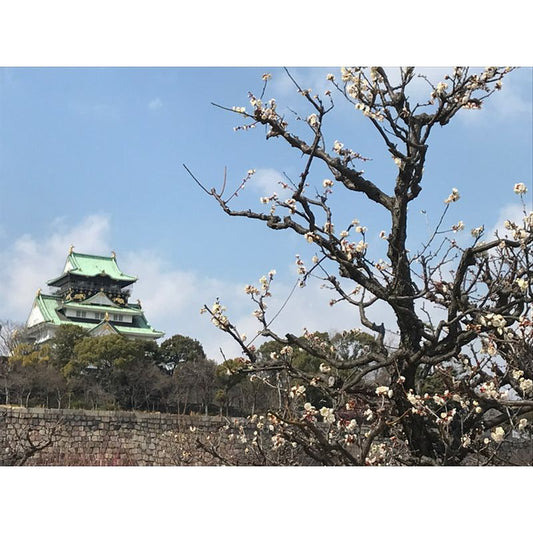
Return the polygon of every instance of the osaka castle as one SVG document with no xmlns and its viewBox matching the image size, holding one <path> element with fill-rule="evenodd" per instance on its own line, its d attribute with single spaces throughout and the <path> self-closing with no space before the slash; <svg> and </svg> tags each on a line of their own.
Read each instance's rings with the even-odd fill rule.
<svg viewBox="0 0 533 533">
<path fill-rule="evenodd" d="M 139 300 L 135 303 L 130 303 L 131 287 L 138 278 L 124 274 L 119 268 L 113 251 L 110 257 L 75 253 L 71 246 L 62 274 L 47 282 L 52 294 L 44 294 L 38 289 L 26 326 L 27 330 L 26 335 L 27 340 L 38 343 L 46 342 L 53 337 L 58 326 L 65 324 L 72 324 L 85 328 L 92 337 L 108 334 L 118 334 L 130 339 L 156 339 L 163 336 L 164 332 L 156 330 L 148 323 Z"/>
</svg>

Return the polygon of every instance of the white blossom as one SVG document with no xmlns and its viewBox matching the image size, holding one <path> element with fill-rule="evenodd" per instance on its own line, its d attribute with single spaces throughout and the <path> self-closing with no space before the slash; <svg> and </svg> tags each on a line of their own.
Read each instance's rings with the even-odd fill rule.
<svg viewBox="0 0 533 533">
<path fill-rule="evenodd" d="M 246 285 L 244 289 L 244 291 L 247 295 L 248 294 L 254 295 L 259 294 L 260 291 L 258 289 L 251 285 Z"/>
<path fill-rule="evenodd" d="M 521 195 L 525 194 L 527 192 L 527 188 L 525 184 L 521 182 L 515 184 L 513 189 L 516 194 Z"/>
<path fill-rule="evenodd" d="M 322 417 L 323 417 L 323 421 L 326 423 L 331 423 L 335 422 L 335 418 L 334 411 L 332 408 L 324 407 L 322 407 L 319 412 Z"/>
<path fill-rule="evenodd" d="M 316 114 L 312 114 L 308 116 L 307 119 L 308 124 L 312 127 L 318 127 L 320 123 L 317 115 Z"/>
<path fill-rule="evenodd" d="M 461 219 L 458 223 L 452 226 L 452 229 L 454 233 L 458 232 L 463 230 L 465 226 L 462 220 Z"/>
<path fill-rule="evenodd" d="M 289 393 L 290 398 L 295 398 L 301 396 L 305 393 L 306 388 L 302 385 L 298 386 L 295 386 L 291 387 L 291 389 Z"/>
<path fill-rule="evenodd" d="M 287 356 L 292 356 L 294 351 L 292 347 L 287 345 L 288 346 L 284 346 L 280 351 L 281 354 Z"/>
<path fill-rule="evenodd" d="M 437 94 L 444 94 L 446 89 L 448 88 L 448 85 L 446 83 L 442 82 L 441 82 L 437 84 L 436 90 Z"/>
<path fill-rule="evenodd" d="M 491 433 L 491 437 L 494 441 L 498 443 L 502 442 L 505 436 L 505 432 L 503 428 L 501 427 L 496 427 Z"/>
<path fill-rule="evenodd" d="M 506 320 L 501 314 L 488 313 L 484 316 L 480 317 L 479 322 L 482 326 L 495 328 L 500 335 L 503 334 L 506 324 Z"/>
<path fill-rule="evenodd" d="M 326 222 L 323 228 L 324 232 L 329 233 L 333 233 L 334 231 L 334 224 L 330 222 Z"/>
<path fill-rule="evenodd" d="M 315 408 L 310 402 L 306 402 L 303 407 L 304 407 L 304 410 L 309 413 L 316 413 L 316 409 Z"/>
<path fill-rule="evenodd" d="M 336 140 L 333 145 L 333 151 L 337 153 L 339 153 L 342 149 L 345 146 L 340 141 Z"/>
<path fill-rule="evenodd" d="M 516 282 L 520 289 L 524 291 L 528 289 L 529 283 L 527 279 L 520 279 Z"/>
<path fill-rule="evenodd" d="M 533 392 L 533 382 L 531 379 L 527 379 L 521 378 L 519 382 L 519 388 L 526 394 Z"/>
<path fill-rule="evenodd" d="M 452 192 L 444 201 L 444 203 L 448 204 L 452 202 L 456 202 L 460 197 L 458 190 L 455 187 L 454 189 L 453 187 Z"/>
<path fill-rule="evenodd" d="M 331 371 L 331 367 L 325 364 L 326 363 L 321 363 L 319 367 L 320 372 L 324 373 L 328 373 Z"/>
<path fill-rule="evenodd" d="M 379 396 L 386 396 L 386 395 L 390 397 L 391 389 L 387 386 L 379 386 L 375 389 L 375 393 Z"/>
<path fill-rule="evenodd" d="M 473 237 L 478 237 L 482 234 L 484 230 L 484 226 L 480 226 L 471 230 L 471 233 Z"/>
<path fill-rule="evenodd" d="M 366 420 L 369 421 L 371 421 L 372 420 L 374 415 L 372 410 L 370 409 L 368 409 L 364 411 L 363 415 L 364 415 Z"/>
</svg>

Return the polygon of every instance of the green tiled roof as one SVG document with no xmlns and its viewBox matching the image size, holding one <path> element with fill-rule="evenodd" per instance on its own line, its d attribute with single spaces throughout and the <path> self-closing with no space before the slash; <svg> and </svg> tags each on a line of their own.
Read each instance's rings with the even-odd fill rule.
<svg viewBox="0 0 533 533">
<path fill-rule="evenodd" d="M 133 282 L 138 279 L 136 277 L 127 275 L 122 272 L 117 265 L 116 258 L 114 254 L 110 257 L 93 255 L 70 252 L 65 263 L 65 270 L 62 275 L 47 282 L 50 284 L 62 278 L 68 272 L 81 276 L 88 277 L 95 277 L 101 275 L 107 275 L 112 279 L 118 281 L 124 281 Z"/>
<path fill-rule="evenodd" d="M 107 305 L 93 304 L 85 304 L 82 302 L 67 302 L 59 307 L 67 309 L 79 310 L 103 312 L 113 313 L 127 315 L 137 315 L 142 314 L 142 311 L 138 308 L 129 305 L 125 307 L 111 306 Z"/>
<path fill-rule="evenodd" d="M 78 325 L 89 330 L 94 329 L 98 324 L 95 322 L 73 320 L 57 312 L 57 308 L 62 304 L 62 299 L 58 296 L 38 294 L 35 301 L 44 317 L 45 321 L 53 324 L 57 326 L 64 324 L 71 324 Z M 124 326 L 111 322 L 110 323 L 118 332 L 127 336 L 132 335 L 146 336 L 152 338 L 157 338 L 163 336 L 164 332 L 153 329 L 146 320 L 144 313 L 133 317 L 133 325 Z M 124 312 L 123 309 L 118 310 L 114 308 L 109 308 L 113 312 Z M 95 309 L 101 307 L 105 312 L 106 308 L 103 306 L 93 306 Z M 136 305 L 132 305 L 136 310 L 141 309 Z"/>
<path fill-rule="evenodd" d="M 62 322 L 59 316 L 56 311 L 57 306 L 62 302 L 61 298 L 54 296 L 39 294 L 36 298 L 36 302 L 46 322 L 51 322 L 56 325 L 60 325 Z"/>
</svg>

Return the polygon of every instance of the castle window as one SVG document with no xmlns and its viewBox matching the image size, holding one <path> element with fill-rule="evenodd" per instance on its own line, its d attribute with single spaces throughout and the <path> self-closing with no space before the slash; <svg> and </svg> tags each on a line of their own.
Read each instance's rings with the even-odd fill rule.
<svg viewBox="0 0 533 533">
<path fill-rule="evenodd" d="M 113 314 L 113 320 L 116 321 L 123 321 L 123 315 L 119 314 Z"/>
<path fill-rule="evenodd" d="M 78 310 L 76 312 L 76 317 L 81 318 L 85 318 L 86 316 L 86 311 L 82 311 Z"/>
</svg>

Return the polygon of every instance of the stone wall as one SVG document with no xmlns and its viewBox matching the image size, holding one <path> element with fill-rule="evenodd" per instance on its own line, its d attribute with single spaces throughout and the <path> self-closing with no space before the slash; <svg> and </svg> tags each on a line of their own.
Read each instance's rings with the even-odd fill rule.
<svg viewBox="0 0 533 533">
<path fill-rule="evenodd" d="M 28 408 L 9 407 L 0 407 L 0 445 L 4 458 L 4 464 L 10 464 L 5 458 L 13 455 L 17 450 L 22 451 L 31 447 L 30 442 L 38 447 L 51 439 L 52 443 L 28 459 L 26 465 L 130 465 L 134 466 L 193 465 L 214 464 L 211 456 L 199 450 L 196 443 L 198 435 L 214 443 L 222 427 L 239 423 L 237 419 L 228 420 L 221 417 L 192 416 L 156 413 Z"/>
</svg>

